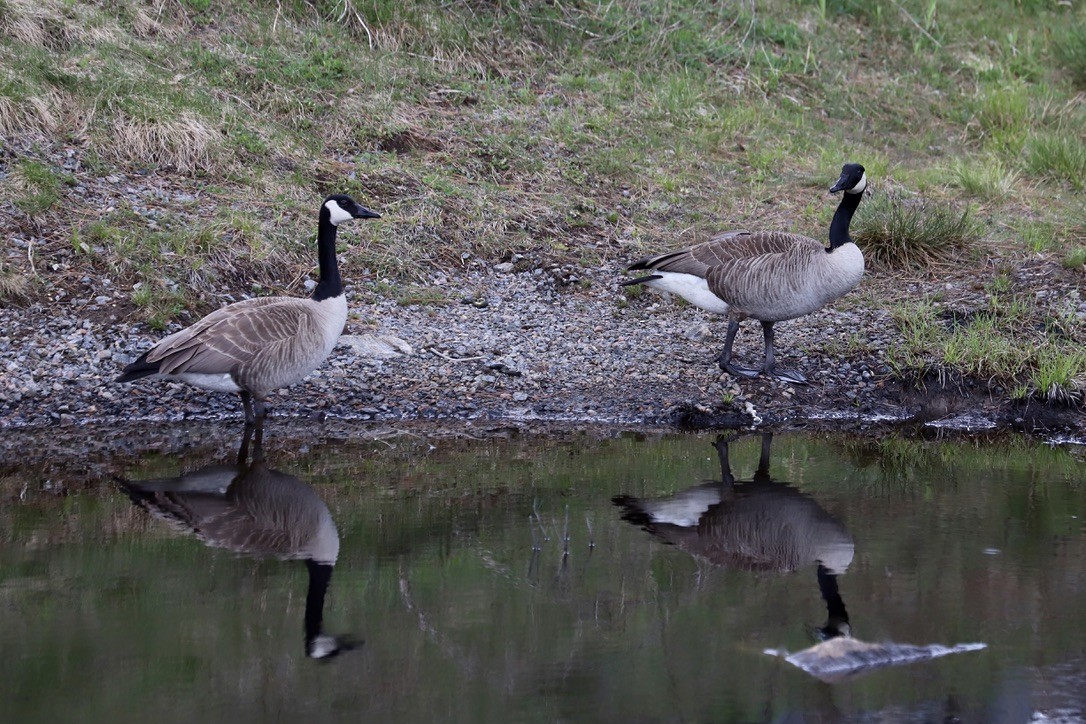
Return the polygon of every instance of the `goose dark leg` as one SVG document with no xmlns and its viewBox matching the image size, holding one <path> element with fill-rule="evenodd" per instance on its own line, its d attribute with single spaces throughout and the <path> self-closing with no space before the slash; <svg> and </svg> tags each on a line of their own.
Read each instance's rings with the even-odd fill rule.
<svg viewBox="0 0 1086 724">
<path fill-rule="evenodd" d="M 758 466 L 754 476 L 754 481 L 765 482 L 770 482 L 771 480 L 769 473 L 770 461 L 770 453 L 773 434 L 770 432 L 763 432 L 761 442 L 761 449 Z"/>
<path fill-rule="evenodd" d="M 775 363 L 774 340 L 773 322 L 762 322 L 765 344 L 765 362 L 762 370 L 768 375 L 777 379 L 795 384 L 807 384 L 806 377 L 797 371 L 777 369 Z"/>
<path fill-rule="evenodd" d="M 263 399 L 259 397 L 254 396 L 253 404 L 256 420 L 256 425 L 259 430 L 262 430 L 264 421 L 267 414 L 267 408 Z"/>
<path fill-rule="evenodd" d="M 733 474 L 730 469 L 729 452 L 729 444 L 739 437 L 736 435 L 727 436 L 721 435 L 714 441 L 714 446 L 718 454 L 718 459 L 721 470 L 721 476 L 722 484 L 727 488 L 732 486 L 735 483 Z"/>
<path fill-rule="evenodd" d="M 751 378 L 758 377 L 759 371 L 740 367 L 731 363 L 732 349 L 735 337 L 739 329 L 740 320 L 732 318 L 729 322 L 724 348 L 717 360 L 721 369 L 737 377 Z"/>
<path fill-rule="evenodd" d="M 237 465 L 242 466 L 248 462 L 249 454 L 249 448 L 253 433 L 254 426 L 247 422 L 244 427 L 243 436 L 239 448 L 237 456 Z"/>
<path fill-rule="evenodd" d="M 252 402 L 252 397 L 250 393 L 242 390 L 239 394 L 242 401 L 245 417 L 246 425 L 254 425 L 256 422 L 256 417 L 254 413 Z"/>
</svg>

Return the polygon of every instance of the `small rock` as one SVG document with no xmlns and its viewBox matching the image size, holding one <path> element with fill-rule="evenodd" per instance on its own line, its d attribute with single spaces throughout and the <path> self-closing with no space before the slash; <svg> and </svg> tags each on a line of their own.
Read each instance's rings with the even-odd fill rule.
<svg viewBox="0 0 1086 724">
<path fill-rule="evenodd" d="M 410 344 L 400 338 L 390 335 L 342 335 L 339 340 L 337 346 L 346 346 L 358 357 L 373 359 L 389 359 L 402 356 L 408 356 L 413 354 L 413 350 Z"/>
</svg>

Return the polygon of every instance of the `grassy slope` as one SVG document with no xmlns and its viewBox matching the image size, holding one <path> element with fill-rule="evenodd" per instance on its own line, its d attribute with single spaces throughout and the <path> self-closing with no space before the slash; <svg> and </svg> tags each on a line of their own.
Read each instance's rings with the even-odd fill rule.
<svg viewBox="0 0 1086 724">
<path fill-rule="evenodd" d="M 314 198 L 343 189 L 386 215 L 381 224 L 356 227 L 364 242 L 345 260 L 352 272 L 425 284 L 433 268 L 518 253 L 568 263 L 618 265 L 646 250 L 690 242 L 721 227 L 825 228 L 833 209 L 824 192 L 844 161 L 864 162 L 880 195 L 862 208 L 856 233 L 886 282 L 863 301 L 894 307 L 909 341 L 891 354 L 903 373 L 939 367 L 1003 380 L 1023 394 L 1035 391 L 1064 395 L 1086 380 L 1086 354 L 1073 342 L 1086 328 L 1066 299 L 1037 298 L 1017 272 L 1031 265 L 1067 275 L 1086 258 L 1086 12 L 1042 0 L 900 0 L 595 2 L 380 0 L 283 0 L 279 2 L 0 0 L 0 129 L 3 133 L 0 299 L 39 298 L 66 280 L 104 274 L 128 290 L 141 315 L 159 325 L 189 306 L 201 312 L 231 295 L 296 287 L 309 267 Z M 973 276 L 985 304 L 964 326 L 943 325 L 945 301 L 937 296 L 919 303 L 893 290 L 924 273 L 947 274 L 947 258 Z M 128 190 L 159 189 L 159 203 Z"/>
</svg>

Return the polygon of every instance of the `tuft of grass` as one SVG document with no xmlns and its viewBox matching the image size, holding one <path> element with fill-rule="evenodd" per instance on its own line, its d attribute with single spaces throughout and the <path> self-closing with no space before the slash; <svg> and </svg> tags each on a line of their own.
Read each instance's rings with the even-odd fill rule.
<svg viewBox="0 0 1086 724">
<path fill-rule="evenodd" d="M 975 159 L 958 159 L 953 162 L 949 171 L 954 184 L 970 195 L 986 199 L 1000 199 L 1011 193 L 1019 183 L 1020 175 L 1015 170 L 1007 168 L 1000 159 L 991 157 Z"/>
<path fill-rule="evenodd" d="M 1004 293 L 992 293 L 987 308 L 964 315 L 948 315 L 929 300 L 896 306 L 891 313 L 904 340 L 887 350 L 887 362 L 899 377 L 929 371 L 950 372 L 996 382 L 1005 386 L 1015 398 L 1034 397 L 1060 403 L 1081 403 L 1086 385 L 1086 354 L 1074 341 L 1081 325 L 1072 317 L 1065 318 L 1058 324 L 1037 321 L 1033 308 L 1024 300 Z M 998 276 L 992 286 L 1005 287 Z"/>
<path fill-rule="evenodd" d="M 1077 404 L 1083 401 L 1086 388 L 1086 353 L 1081 350 L 1069 350 L 1053 345 L 1044 345 L 1037 350 L 1034 363 L 1035 367 L 1029 378 L 1029 385 L 1034 396 L 1063 404 Z"/>
<path fill-rule="evenodd" d="M 11 93 L 12 89 L 0 86 L 0 135 L 7 137 L 25 135 L 36 138 L 44 138 L 55 132 L 61 124 L 63 101 L 60 93 L 50 92 L 33 96 Z"/>
<path fill-rule="evenodd" d="M 0 261 L 0 301 L 7 301 L 22 300 L 28 295 L 32 281 L 19 270 L 11 268 Z"/>
<path fill-rule="evenodd" d="M 1018 230 L 1022 240 L 1031 251 L 1040 252 L 1051 250 L 1059 244 L 1059 234 L 1056 224 L 1046 221 L 1028 221 L 1020 226 Z"/>
<path fill-rule="evenodd" d="M 1007 85 L 1001 85 L 984 90 L 975 102 L 974 113 L 974 122 L 982 140 L 999 151 L 1014 154 L 1019 152 L 1030 133 L 1034 122 L 1034 102 L 1026 85 L 1018 83 Z"/>
<path fill-rule="evenodd" d="M 57 171 L 44 163 L 31 159 L 24 159 L 18 163 L 12 184 L 19 191 L 13 203 L 22 211 L 33 218 L 50 210 L 60 199 L 62 186 L 72 180 L 71 176 Z"/>
<path fill-rule="evenodd" d="M 960 212 L 949 205 L 941 203 L 903 200 L 886 194 L 874 196 L 860 208 L 853 226 L 853 235 L 873 267 L 886 269 L 920 267 L 947 261 L 958 255 L 976 241 L 981 233 L 978 226 L 970 217 L 969 209 Z"/>
<path fill-rule="evenodd" d="M 1079 137 L 1069 133 L 1042 133 L 1031 138 L 1027 148 L 1027 164 L 1030 171 L 1053 180 L 1067 183 L 1077 190 L 1086 189 L 1086 146 Z"/>
<path fill-rule="evenodd" d="M 1054 40 L 1054 48 L 1056 56 L 1077 86 L 1082 89 L 1086 89 L 1086 21 L 1080 19 L 1078 22 L 1065 26 L 1063 32 L 1058 34 Z"/>
<path fill-rule="evenodd" d="M 396 303 L 401 306 L 415 306 L 419 305 L 430 306 L 439 306 L 451 304 L 455 301 L 442 289 L 433 287 L 426 287 L 415 285 L 410 285 L 396 290 Z"/>
<path fill-rule="evenodd" d="M 186 301 L 183 293 L 175 286 L 157 281 L 155 282 L 138 282 L 134 287 L 131 299 L 136 306 L 140 308 L 149 326 L 156 331 L 163 331 L 169 323 L 185 309 Z"/>
<path fill-rule="evenodd" d="M 1062 266 L 1069 269 L 1082 270 L 1086 264 L 1086 246 L 1079 246 L 1069 251 L 1062 261 Z"/>
<path fill-rule="evenodd" d="M 122 115 L 117 118 L 114 124 L 115 142 L 106 149 L 117 161 L 143 167 L 149 164 L 172 167 L 184 173 L 208 168 L 212 154 L 220 140 L 214 126 L 188 111 L 182 111 L 177 118 L 142 120 Z"/>
</svg>

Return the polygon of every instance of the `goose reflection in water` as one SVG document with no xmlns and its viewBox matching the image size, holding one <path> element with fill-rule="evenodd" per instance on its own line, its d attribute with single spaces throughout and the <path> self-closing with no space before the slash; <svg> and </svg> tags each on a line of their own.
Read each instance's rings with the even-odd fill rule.
<svg viewBox="0 0 1086 724">
<path fill-rule="evenodd" d="M 864 642 L 853 638 L 848 615 L 838 588 L 837 577 L 846 572 L 854 556 L 854 542 L 846 528 L 810 497 L 786 484 L 773 481 L 768 473 L 772 434 L 764 433 L 758 467 L 751 481 L 737 482 L 731 473 L 727 448 L 732 439 L 718 439 L 715 444 L 720 462 L 722 479 L 687 489 L 673 496 L 647 499 L 619 496 L 612 500 L 623 509 L 622 517 L 652 533 L 656 537 L 714 565 L 734 569 L 785 573 L 816 564 L 819 588 L 829 614 L 825 625 L 815 630 L 819 643 L 791 655 L 787 651 L 766 650 L 767 654 L 782 656 L 785 660 L 824 681 L 837 682 L 873 669 L 986 648 L 984 643 L 959 644 L 954 646 Z"/>
<path fill-rule="evenodd" d="M 813 499 L 790 485 L 773 481 L 769 474 L 772 433 L 762 435 L 761 453 L 756 471 L 751 481 L 736 481 L 730 468 L 729 445 L 735 438 L 718 438 L 715 444 L 721 469 L 721 481 L 708 482 L 682 491 L 672 496 L 656 498 L 615 497 L 613 501 L 623 509 L 622 518 L 640 526 L 658 538 L 716 566 L 738 570 L 785 573 L 817 565 L 817 581 L 828 611 L 827 622 L 814 632 L 821 640 L 850 634 L 848 614 L 838 588 L 837 577 L 846 572 L 853 559 L 854 543 L 849 531 Z"/>
<path fill-rule="evenodd" d="M 309 576 L 305 613 L 305 652 L 309 658 L 326 659 L 355 646 L 348 639 L 323 634 L 323 605 L 339 550 L 339 534 L 327 506 L 314 489 L 294 476 L 269 468 L 264 460 L 261 430 L 246 426 L 235 465 L 211 465 L 177 477 L 138 481 L 119 480 L 119 485 L 133 503 L 180 531 L 193 534 L 206 545 L 256 557 L 305 561 Z M 249 463 L 250 440 L 254 445 Z"/>
</svg>

